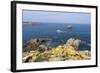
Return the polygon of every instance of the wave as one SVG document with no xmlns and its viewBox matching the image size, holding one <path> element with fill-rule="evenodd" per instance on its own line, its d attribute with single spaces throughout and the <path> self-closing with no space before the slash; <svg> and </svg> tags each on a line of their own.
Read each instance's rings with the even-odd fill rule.
<svg viewBox="0 0 100 73">
<path fill-rule="evenodd" d="M 60 33 L 64 31 L 57 29 L 59 30 L 56 30 L 57 33 Z"/>
<path fill-rule="evenodd" d="M 65 33 L 76 34 L 89 34 L 89 32 L 81 32 L 69 31 L 65 31 L 58 29 L 57 28 L 56 33 Z"/>
<path fill-rule="evenodd" d="M 64 31 L 58 29 L 58 30 L 55 31 L 58 33 L 66 33 L 68 31 Z"/>
</svg>

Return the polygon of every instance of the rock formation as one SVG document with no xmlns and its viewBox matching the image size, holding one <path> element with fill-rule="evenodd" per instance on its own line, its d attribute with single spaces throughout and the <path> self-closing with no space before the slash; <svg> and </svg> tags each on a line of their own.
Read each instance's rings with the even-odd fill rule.
<svg viewBox="0 0 100 73">
<path fill-rule="evenodd" d="M 49 51 L 47 46 L 49 41 L 50 44 L 49 40 L 39 39 L 34 39 L 30 41 L 25 45 L 24 45 L 26 50 L 24 50 L 23 55 L 23 62 L 36 62 L 51 61 L 58 61 L 73 60 L 90 60 L 91 58 L 91 52 L 88 50 L 80 51 L 79 48 L 78 48 L 81 42 L 81 40 L 72 38 L 71 38 L 67 40 L 66 44 L 60 45 L 56 46 L 58 47 L 51 48 Z"/>
<path fill-rule="evenodd" d="M 24 44 L 23 48 L 23 52 L 31 51 L 34 50 L 38 50 L 43 51 L 43 47 L 44 49 L 48 49 L 47 48 L 51 41 L 50 39 L 31 39 L 30 41 L 25 44 Z"/>
<path fill-rule="evenodd" d="M 81 40 L 72 38 L 71 38 L 67 40 L 66 45 L 73 46 L 77 51 L 81 42 Z"/>
</svg>

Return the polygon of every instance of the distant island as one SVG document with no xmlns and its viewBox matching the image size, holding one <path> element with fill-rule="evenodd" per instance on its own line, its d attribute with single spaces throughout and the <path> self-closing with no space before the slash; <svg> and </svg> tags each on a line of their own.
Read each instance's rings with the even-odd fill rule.
<svg viewBox="0 0 100 73">
<path fill-rule="evenodd" d="M 24 21 L 21 23 L 26 24 L 37 24 L 39 22 L 34 22 Z"/>
</svg>

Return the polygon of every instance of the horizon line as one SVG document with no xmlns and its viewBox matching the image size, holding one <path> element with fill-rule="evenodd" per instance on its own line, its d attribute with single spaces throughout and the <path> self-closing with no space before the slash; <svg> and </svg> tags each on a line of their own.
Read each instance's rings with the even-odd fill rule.
<svg viewBox="0 0 100 73">
<path fill-rule="evenodd" d="M 22 21 L 22 23 L 30 23 L 28 24 L 32 23 L 30 24 L 35 23 L 50 23 L 50 22 L 38 22 L 26 21 Z M 69 23 L 65 22 L 67 23 L 63 23 L 64 24 L 68 23 L 66 24 L 81 24 L 82 23 Z M 84 23 L 86 24 L 90 24 L 92 23 Z M 61 24 L 62 23 L 59 23 L 57 24 Z M 54 22 L 55 23 L 56 23 L 58 22 Z M 52 23 L 53 23 L 52 21 L 51 24 Z M 84 24 L 83 22 L 82 25 L 83 24 Z"/>
</svg>

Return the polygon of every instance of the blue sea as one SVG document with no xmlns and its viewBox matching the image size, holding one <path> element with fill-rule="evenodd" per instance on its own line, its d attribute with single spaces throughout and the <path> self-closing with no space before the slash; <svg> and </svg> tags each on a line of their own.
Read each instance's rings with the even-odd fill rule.
<svg viewBox="0 0 100 73">
<path fill-rule="evenodd" d="M 31 24 L 27 23 L 23 23 L 23 30 L 22 28 L 23 38 L 22 36 L 23 40 L 23 43 L 25 43 L 30 40 L 36 38 L 47 38 L 52 39 L 52 41 L 51 46 L 54 47 L 59 46 L 57 45 L 65 44 L 68 39 L 70 38 L 74 38 L 79 39 L 85 42 L 85 44 L 81 45 L 80 51 L 81 50 L 88 50 L 86 49 L 90 50 L 91 46 L 90 47 L 91 41 L 91 35 L 90 31 L 91 33 L 91 28 L 90 24 L 69 24 L 73 27 L 71 28 L 73 29 L 68 29 L 67 26 L 70 25 L 67 23 L 37 23 Z"/>
</svg>

